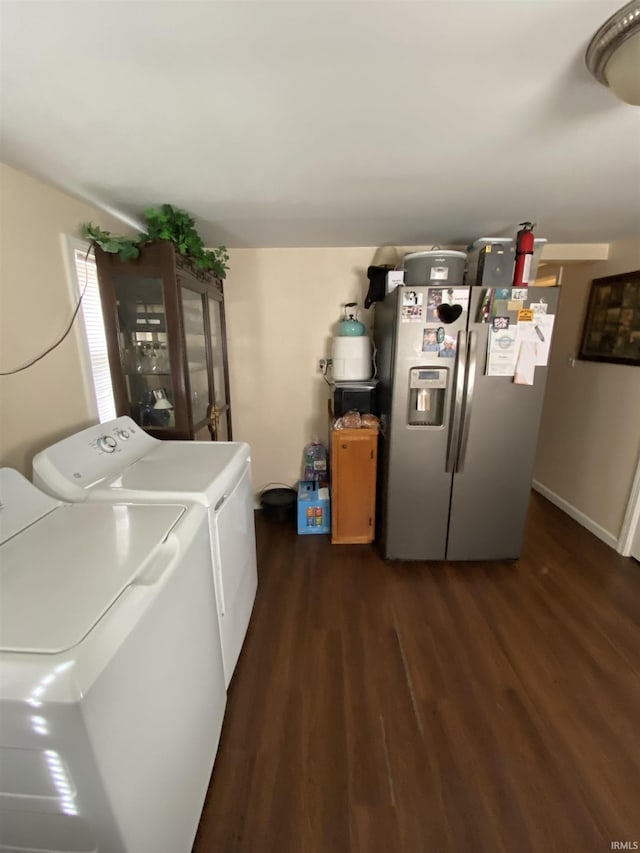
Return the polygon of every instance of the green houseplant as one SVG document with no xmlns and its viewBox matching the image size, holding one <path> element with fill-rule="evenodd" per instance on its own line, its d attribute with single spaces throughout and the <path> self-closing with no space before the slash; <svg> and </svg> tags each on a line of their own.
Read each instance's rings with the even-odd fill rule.
<svg viewBox="0 0 640 853">
<path fill-rule="evenodd" d="M 205 248 L 202 240 L 195 228 L 195 219 L 185 211 L 164 203 L 160 208 L 149 208 L 143 213 L 147 230 L 139 234 L 137 239 L 128 238 L 104 231 L 92 223 L 83 223 L 81 227 L 82 236 L 100 247 L 105 252 L 118 254 L 123 261 L 138 258 L 142 246 L 158 240 L 168 240 L 173 243 L 178 252 L 189 259 L 197 269 L 210 272 L 223 280 L 226 276 L 229 256 L 226 247 L 222 246 L 209 250 Z"/>
</svg>

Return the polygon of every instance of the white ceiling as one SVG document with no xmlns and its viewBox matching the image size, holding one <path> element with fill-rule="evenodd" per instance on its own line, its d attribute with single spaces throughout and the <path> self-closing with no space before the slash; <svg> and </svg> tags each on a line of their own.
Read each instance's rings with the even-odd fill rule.
<svg viewBox="0 0 640 853">
<path fill-rule="evenodd" d="M 245 246 L 422 245 L 434 242 L 462 244 L 528 218 L 540 223 L 536 233 L 558 242 L 606 241 L 640 234 L 640 109 L 620 103 L 585 71 L 583 54 L 590 37 L 623 0 L 442 0 L 367 2 L 239 2 L 118 2 L 114 0 L 2 2 L 0 8 L 2 160 L 100 205 L 133 217 L 147 206 L 169 202 L 192 212 L 206 243 Z"/>
</svg>

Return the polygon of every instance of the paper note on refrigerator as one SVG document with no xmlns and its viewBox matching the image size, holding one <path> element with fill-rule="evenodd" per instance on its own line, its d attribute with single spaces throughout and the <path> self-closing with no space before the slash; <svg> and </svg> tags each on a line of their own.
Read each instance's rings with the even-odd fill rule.
<svg viewBox="0 0 640 853">
<path fill-rule="evenodd" d="M 535 315 L 533 320 L 529 322 L 518 322 L 517 327 L 517 340 L 516 347 L 519 348 L 524 342 L 528 342 L 535 346 L 535 365 L 544 366 L 548 364 L 549 354 L 555 315 L 539 313 Z"/>
<path fill-rule="evenodd" d="M 486 376 L 507 376 L 511 377 L 514 375 L 516 360 L 516 339 L 517 335 L 515 325 L 508 328 L 497 330 L 489 329 L 488 344 L 488 353 L 486 369 Z"/>
<path fill-rule="evenodd" d="M 534 380 L 537 353 L 537 344 L 528 340 L 522 340 L 518 348 L 517 361 L 514 376 L 514 381 L 516 384 L 529 385 L 534 385 Z"/>
</svg>

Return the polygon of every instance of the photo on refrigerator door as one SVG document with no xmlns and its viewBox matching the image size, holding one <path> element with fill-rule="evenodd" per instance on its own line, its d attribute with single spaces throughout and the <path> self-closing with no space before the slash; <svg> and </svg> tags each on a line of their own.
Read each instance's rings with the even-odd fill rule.
<svg viewBox="0 0 640 853">
<path fill-rule="evenodd" d="M 427 328 L 423 330 L 422 352 L 438 352 L 439 348 L 438 333 L 436 328 Z"/>
<path fill-rule="evenodd" d="M 428 292 L 427 311 L 427 322 L 439 322 L 450 323 L 455 322 L 468 307 L 468 303 L 469 293 L 468 288 L 429 288 Z"/>
<path fill-rule="evenodd" d="M 444 358 L 455 358 L 456 354 L 456 339 L 446 334 L 444 340 L 440 346 L 439 353 L 439 357 Z"/>
<path fill-rule="evenodd" d="M 423 322 L 423 293 L 412 290 L 407 290 L 402 293 L 402 305 L 401 322 Z"/>
</svg>

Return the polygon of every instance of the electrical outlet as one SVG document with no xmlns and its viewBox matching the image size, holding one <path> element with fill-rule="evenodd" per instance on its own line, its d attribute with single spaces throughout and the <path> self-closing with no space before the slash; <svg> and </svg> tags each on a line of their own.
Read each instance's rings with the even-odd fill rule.
<svg viewBox="0 0 640 853">
<path fill-rule="evenodd" d="M 324 374 L 326 374 L 328 368 L 331 364 L 331 359 L 325 358 L 320 358 L 318 361 L 318 371 Z"/>
</svg>

